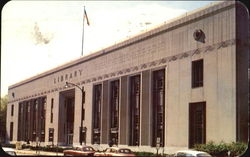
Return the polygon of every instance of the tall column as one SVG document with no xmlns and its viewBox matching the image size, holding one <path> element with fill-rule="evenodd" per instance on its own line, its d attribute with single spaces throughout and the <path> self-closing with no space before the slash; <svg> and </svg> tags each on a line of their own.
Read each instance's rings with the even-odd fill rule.
<svg viewBox="0 0 250 157">
<path fill-rule="evenodd" d="M 101 124 L 101 139 L 100 143 L 103 144 L 108 144 L 108 137 L 109 129 L 108 124 L 109 116 L 108 118 L 109 114 L 108 112 L 109 110 L 109 104 L 108 106 L 109 98 L 108 100 L 109 93 L 108 95 L 109 91 L 108 81 L 104 81 L 103 84 L 103 90 L 102 94 L 103 104 L 101 110 L 101 115 L 102 119 Z"/>
<path fill-rule="evenodd" d="M 128 90 L 128 83 L 127 76 L 123 76 L 122 78 L 121 76 L 121 83 L 120 105 L 120 114 L 119 135 L 119 144 L 124 144 L 122 145 L 128 144 L 128 112 L 128 95 L 127 96 Z"/>
<path fill-rule="evenodd" d="M 141 137 L 143 137 L 139 139 L 141 139 L 141 145 L 145 145 L 149 146 L 150 144 L 151 135 L 150 134 L 150 128 L 151 124 L 150 115 L 150 104 L 151 100 L 150 95 L 151 92 L 150 91 L 151 82 L 150 75 L 150 71 L 148 70 L 142 72 L 142 79 L 141 88 L 142 90 L 141 103 L 142 101 L 141 106 Z"/>
</svg>

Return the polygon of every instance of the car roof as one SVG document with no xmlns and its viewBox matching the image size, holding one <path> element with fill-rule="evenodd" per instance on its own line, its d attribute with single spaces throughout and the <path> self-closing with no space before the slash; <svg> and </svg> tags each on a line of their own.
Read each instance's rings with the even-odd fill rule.
<svg viewBox="0 0 250 157">
<path fill-rule="evenodd" d="M 85 146 L 87 145 L 80 146 L 82 145 L 78 146 L 78 145 L 73 148 L 94 148 L 91 146 Z"/>
<path fill-rule="evenodd" d="M 82 148 L 92 148 L 94 147 L 88 146 L 82 146 Z"/>
<path fill-rule="evenodd" d="M 130 148 L 126 148 L 113 146 L 108 148 L 117 149 L 128 149 Z"/>
<path fill-rule="evenodd" d="M 194 155 L 201 154 L 199 153 L 204 153 L 209 154 L 207 153 L 202 151 L 190 150 L 179 150 L 181 151 L 177 151 L 176 154 L 179 153 L 188 153 Z"/>
<path fill-rule="evenodd" d="M 13 148 L 3 147 L 1 148 L 5 151 L 15 151 Z"/>
</svg>

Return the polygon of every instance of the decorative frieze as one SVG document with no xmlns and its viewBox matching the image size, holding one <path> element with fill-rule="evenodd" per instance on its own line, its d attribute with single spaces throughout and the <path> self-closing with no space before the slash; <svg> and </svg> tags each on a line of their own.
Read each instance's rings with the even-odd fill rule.
<svg viewBox="0 0 250 157">
<path fill-rule="evenodd" d="M 125 74 L 132 72 L 136 72 L 151 67 L 149 68 L 154 68 L 154 67 L 166 64 L 169 62 L 176 61 L 179 59 L 183 59 L 189 57 L 203 53 L 206 53 L 211 52 L 216 49 L 216 50 L 230 46 L 236 44 L 235 38 L 230 40 L 224 41 L 211 45 L 209 45 L 205 47 L 184 52 L 180 54 L 172 56 L 162 58 L 158 60 L 153 61 L 129 68 L 124 69 L 114 72 L 91 78 L 84 80 L 75 84 L 80 85 L 81 85 L 93 82 L 98 81 L 105 79 L 107 79 L 110 77 L 118 77 Z M 43 91 L 40 93 L 36 93 L 29 96 L 21 97 L 8 102 L 12 103 L 16 101 L 24 100 L 30 98 L 36 97 L 38 96 L 47 94 L 52 93 L 58 91 L 64 90 L 65 89 L 64 85 L 63 87 L 57 87 L 53 89 L 51 89 L 47 91 Z"/>
<path fill-rule="evenodd" d="M 100 76 L 99 75 L 98 80 L 102 80 L 102 76 Z"/>
<path fill-rule="evenodd" d="M 128 68 L 126 69 L 126 73 L 128 73 L 132 70 L 129 68 Z"/>
<path fill-rule="evenodd" d="M 144 69 L 148 67 L 146 66 L 148 65 L 144 64 L 142 66 L 141 64 L 141 69 Z"/>
</svg>

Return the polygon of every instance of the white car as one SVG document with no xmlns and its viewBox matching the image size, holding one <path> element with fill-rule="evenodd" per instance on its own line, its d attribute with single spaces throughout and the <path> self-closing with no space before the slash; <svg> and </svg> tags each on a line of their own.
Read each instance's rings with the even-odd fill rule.
<svg viewBox="0 0 250 157">
<path fill-rule="evenodd" d="M 16 156 L 16 153 L 14 149 L 5 147 L 2 147 L 3 150 L 8 154 L 12 156 Z"/>
<path fill-rule="evenodd" d="M 193 150 L 180 150 L 182 151 L 178 151 L 175 153 L 175 157 L 213 157 L 211 155 L 205 152 Z"/>
</svg>

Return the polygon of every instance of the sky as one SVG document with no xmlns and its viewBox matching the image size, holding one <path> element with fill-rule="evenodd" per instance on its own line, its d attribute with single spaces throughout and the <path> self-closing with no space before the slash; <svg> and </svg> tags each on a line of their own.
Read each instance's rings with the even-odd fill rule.
<svg viewBox="0 0 250 157">
<path fill-rule="evenodd" d="M 187 12 L 210 4 L 213 1 L 65 1 L 43 1 L 33 0 L 25 1 L 10 1 L 3 7 L 1 21 L 2 25 L 1 32 L 1 97 L 8 93 L 8 86 L 12 85 L 26 79 L 81 57 L 83 30 L 84 27 L 83 56 L 85 56 L 124 40 L 128 39 L 137 34 L 145 32 L 160 25 L 169 20 L 182 15 Z M 87 25 L 86 20 L 83 25 L 84 5 L 86 10 L 90 25 Z"/>
</svg>

